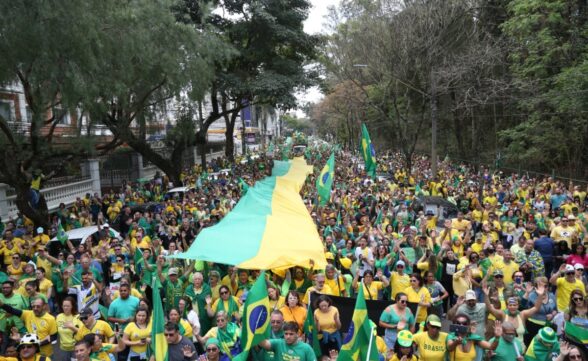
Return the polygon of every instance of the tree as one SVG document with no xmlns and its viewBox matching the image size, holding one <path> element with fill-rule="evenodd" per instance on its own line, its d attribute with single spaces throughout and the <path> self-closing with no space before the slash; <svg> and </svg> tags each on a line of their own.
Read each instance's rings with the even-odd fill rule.
<svg viewBox="0 0 588 361">
<path fill-rule="evenodd" d="M 232 45 L 238 53 L 228 63 L 218 64 L 214 81 L 209 92 L 212 104 L 219 104 L 226 126 L 226 157 L 233 159 L 234 149 L 233 136 L 236 121 L 240 111 L 246 107 L 261 104 L 287 109 L 294 107 L 296 103 L 294 92 L 314 84 L 315 73 L 304 68 L 307 63 L 315 59 L 315 48 L 319 39 L 303 32 L 303 22 L 307 16 L 310 5 L 307 0 L 295 0 L 286 2 L 282 0 L 269 0 L 265 1 L 249 0 L 211 1 L 208 6 L 217 8 L 211 17 L 203 16 L 204 11 L 198 0 L 184 0 L 183 6 L 176 8 L 177 18 L 192 23 L 199 28 L 212 26 L 225 42 Z"/>
<path fill-rule="evenodd" d="M 155 1 L 141 0 L 129 3 L 114 2 L 109 12 L 103 12 L 100 51 L 91 67 L 84 72 L 85 94 L 85 106 L 91 110 L 91 117 L 103 123 L 111 130 L 115 137 L 109 148 L 125 143 L 166 173 L 172 182 L 177 185 L 181 184 L 182 156 L 189 147 L 205 142 L 207 125 L 220 117 L 218 105 L 213 102 L 213 111 L 204 121 L 205 125 L 197 130 L 196 117 L 189 119 L 184 116 L 178 119 L 178 131 L 173 131 L 164 140 L 169 149 L 168 154 L 161 154 L 147 142 L 145 128 L 150 114 L 163 114 L 172 99 L 186 98 L 196 101 L 202 99 L 213 78 L 215 62 L 222 63 L 230 54 L 230 49 L 211 32 L 199 31 L 192 26 L 177 21 L 170 9 L 173 2 L 165 0 Z M 190 115 L 197 113 L 191 110 Z"/>
<path fill-rule="evenodd" d="M 382 124 L 393 136 L 393 140 L 405 156 L 407 169 L 411 169 L 411 159 L 422 137 L 427 134 L 427 123 L 430 119 L 433 128 L 437 121 L 437 104 L 456 89 L 468 89 L 466 77 L 489 65 L 489 59 L 496 59 L 490 49 L 492 44 L 484 42 L 484 46 L 475 46 L 484 38 L 475 22 L 477 8 L 468 1 L 439 2 L 427 0 L 366 2 L 352 0 L 344 2 L 339 14 L 333 14 L 336 32 L 331 38 L 325 51 L 328 60 L 327 69 L 336 75 L 338 81 L 348 80 L 354 82 L 363 92 L 369 106 L 377 115 L 376 121 Z M 479 81 L 476 85 L 482 85 L 485 81 Z M 437 133 L 432 130 L 433 140 Z"/>
<path fill-rule="evenodd" d="M 31 206 L 29 194 L 30 179 L 29 175 L 38 169 L 50 173 L 48 167 L 59 160 L 62 167 L 71 159 L 92 153 L 92 140 L 86 137 L 72 138 L 65 144 L 57 142 L 56 130 L 64 116 L 79 105 L 83 86 L 80 81 L 86 65 L 93 63 L 101 43 L 99 30 L 103 25 L 97 14 L 102 12 L 103 2 L 74 0 L 65 2 L 55 1 L 31 2 L 4 2 L 0 16 L 1 31 L 0 40 L 0 85 L 5 86 L 21 85 L 31 118 L 30 124 L 23 119 L 20 124 L 0 116 L 0 181 L 13 187 L 16 192 L 16 201 L 19 211 L 37 225 L 48 227 L 48 207 L 43 201 L 35 208 Z"/>
</svg>

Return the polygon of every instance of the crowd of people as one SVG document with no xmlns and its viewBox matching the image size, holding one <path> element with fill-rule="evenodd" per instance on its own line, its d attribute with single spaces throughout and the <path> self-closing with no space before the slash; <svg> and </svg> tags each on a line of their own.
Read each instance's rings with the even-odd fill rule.
<svg viewBox="0 0 588 361">
<path fill-rule="evenodd" d="M 257 346 L 250 357 L 259 361 L 308 361 L 337 359 L 346 335 L 334 297 L 355 297 L 362 286 L 365 298 L 389 303 L 378 319 L 371 320 L 384 332 L 373 336 L 380 359 L 396 361 L 551 360 L 582 360 L 586 355 L 581 332 L 588 332 L 588 303 L 584 270 L 588 265 L 585 244 L 588 222 L 586 187 L 549 178 L 535 178 L 472 167 L 447 160 L 439 163 L 438 174 L 432 174 L 429 159 L 415 156 L 408 171 L 402 156 L 391 152 L 378 158 L 377 178 L 366 176 L 361 158 L 344 151 L 337 151 L 335 177 L 330 199 L 325 206 L 319 206 L 315 181 L 331 150 L 320 147 L 307 148 L 305 157 L 316 169 L 300 192 L 324 245 L 327 269 L 267 270 L 271 337 Z M 142 361 L 150 358 L 152 287 L 159 288 L 166 316 L 165 333 L 169 360 L 228 360 L 240 353 L 241 318 L 247 293 L 261 272 L 208 262 L 183 260 L 166 257 L 189 249 L 202 228 L 214 226 L 235 206 L 247 187 L 271 173 L 273 160 L 264 154 L 231 162 L 221 159 L 184 169 L 183 182 L 189 190 L 173 197 L 165 194 L 170 186 L 165 174 L 141 183 L 131 182 L 101 195 L 88 195 L 70 207 L 62 205 L 44 229 L 22 217 L 2 223 L 0 322 L 2 360 L 99 360 Z M 66 231 L 95 225 L 99 231 L 83 243 L 53 239 L 62 228 Z M 308 312 L 313 312 L 321 350 L 312 350 L 303 331 Z M 447 202 L 425 204 L 424 199 L 441 199 Z"/>
</svg>

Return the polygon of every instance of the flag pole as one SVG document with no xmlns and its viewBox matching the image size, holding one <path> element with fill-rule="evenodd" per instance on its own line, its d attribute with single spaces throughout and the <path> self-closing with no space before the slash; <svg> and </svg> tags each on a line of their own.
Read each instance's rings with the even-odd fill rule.
<svg viewBox="0 0 588 361">
<path fill-rule="evenodd" d="M 370 339 L 368 345 L 368 347 L 366 357 L 366 361 L 370 361 L 369 358 L 371 353 L 372 343 L 373 345 L 374 332 L 374 328 L 376 327 L 372 327 L 371 330 L 370 335 Z"/>
</svg>

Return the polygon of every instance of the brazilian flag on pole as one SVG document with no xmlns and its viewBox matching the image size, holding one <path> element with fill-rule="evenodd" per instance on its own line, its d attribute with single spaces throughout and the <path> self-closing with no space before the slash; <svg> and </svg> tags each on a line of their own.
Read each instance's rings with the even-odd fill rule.
<svg viewBox="0 0 588 361">
<path fill-rule="evenodd" d="M 234 358 L 233 361 L 243 361 L 247 360 L 250 349 L 262 341 L 270 337 L 269 318 L 269 308 L 270 308 L 266 282 L 265 271 L 258 276 L 255 283 L 247 295 L 244 308 L 243 314 L 240 343 L 243 351 Z"/>
<path fill-rule="evenodd" d="M 155 357 L 155 361 L 168 361 L 168 345 L 164 335 L 164 313 L 159 289 L 156 285 L 154 276 L 152 283 L 153 308 L 152 323 L 151 348 L 152 353 Z"/>
<path fill-rule="evenodd" d="M 318 193 L 320 201 L 320 205 L 326 205 L 330 199 L 330 195 L 334 176 L 335 161 L 334 160 L 334 153 L 331 154 L 326 164 L 322 170 L 316 182 L 316 186 Z"/>
<path fill-rule="evenodd" d="M 348 333 L 343 342 L 337 361 L 378 361 L 379 357 L 375 343 L 374 330 L 369 320 L 364 295 L 363 286 L 361 286 L 358 293 L 354 312 L 352 317 L 352 321 L 349 326 Z"/>
<path fill-rule="evenodd" d="M 367 174 L 373 178 L 375 178 L 376 174 L 376 159 L 375 150 L 371 141 L 369 133 L 365 124 L 362 124 L 362 131 L 361 148 L 362 154 L 365 164 L 365 170 Z"/>
<path fill-rule="evenodd" d="M 314 319 L 314 313 L 309 303 L 307 311 L 307 315 L 303 327 L 303 331 L 307 338 L 308 342 L 311 346 L 317 358 L 320 358 L 322 354 L 320 347 L 320 343 L 317 332 Z"/>
<path fill-rule="evenodd" d="M 66 233 L 60 221 L 58 225 L 58 230 L 56 238 L 64 246 L 68 239 L 68 237 Z"/>
</svg>

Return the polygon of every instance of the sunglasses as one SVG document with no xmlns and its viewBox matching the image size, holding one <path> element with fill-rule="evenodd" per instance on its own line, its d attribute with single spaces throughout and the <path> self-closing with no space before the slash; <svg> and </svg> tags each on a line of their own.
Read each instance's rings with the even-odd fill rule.
<svg viewBox="0 0 588 361">
<path fill-rule="evenodd" d="M 417 282 L 419 281 L 415 279 L 411 279 L 410 281 L 411 283 L 413 282 Z"/>
<path fill-rule="evenodd" d="M 399 300 L 398 303 L 402 304 L 406 304 L 408 302 L 405 300 Z"/>
<path fill-rule="evenodd" d="M 219 351 L 219 349 L 215 347 L 213 348 L 207 348 L 206 351 L 209 352 L 215 352 Z"/>
<path fill-rule="evenodd" d="M 464 326 L 468 326 L 468 323 L 466 322 L 457 322 L 454 324 Z"/>
<path fill-rule="evenodd" d="M 501 275 L 498 275 L 494 276 L 494 278 L 503 278 L 505 277 Z"/>
<path fill-rule="evenodd" d="M 582 358 L 582 356 L 580 355 L 568 355 L 568 358 L 571 360 L 581 360 Z"/>
<path fill-rule="evenodd" d="M 88 319 L 90 317 L 85 316 L 83 317 L 78 318 L 82 321 L 84 321 Z"/>
<path fill-rule="evenodd" d="M 584 299 L 585 298 L 578 297 L 574 297 L 573 300 L 576 301 L 583 301 Z"/>
<path fill-rule="evenodd" d="M 221 294 L 219 295 L 225 295 L 230 293 L 227 291 L 223 291 L 219 293 Z"/>
<path fill-rule="evenodd" d="M 26 345 L 22 345 L 19 347 L 27 349 L 30 348 L 35 348 L 35 345 L 25 344 Z"/>
<path fill-rule="evenodd" d="M 175 336 L 175 333 L 164 333 L 164 336 L 167 337 L 171 337 Z"/>
<path fill-rule="evenodd" d="M 398 265 L 395 267 L 402 269 L 405 267 L 402 265 Z"/>
<path fill-rule="evenodd" d="M 573 275 L 576 273 L 573 271 L 569 271 L 571 272 L 566 272 L 566 275 Z"/>
</svg>

